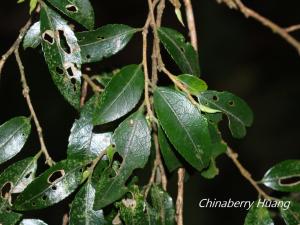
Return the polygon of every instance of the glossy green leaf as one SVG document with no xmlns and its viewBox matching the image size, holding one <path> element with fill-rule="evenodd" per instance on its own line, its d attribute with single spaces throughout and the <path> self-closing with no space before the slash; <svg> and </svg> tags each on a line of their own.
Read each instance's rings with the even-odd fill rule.
<svg viewBox="0 0 300 225">
<path fill-rule="evenodd" d="M 0 164 L 10 159 L 20 152 L 26 141 L 30 133 L 31 129 L 30 119 L 25 117 L 20 116 L 22 117 L 15 117 L 6 122 L 0 126 Z"/>
<path fill-rule="evenodd" d="M 255 202 L 247 214 L 244 225 L 274 225 L 273 221 L 272 220 L 266 207 L 259 207 L 257 206 L 257 202 Z"/>
<path fill-rule="evenodd" d="M 200 171 L 204 168 L 208 166 L 211 156 L 211 142 L 208 127 L 208 123 L 206 119 L 192 103 L 181 92 L 166 88 L 157 88 L 154 93 L 154 107 L 160 123 L 170 141 L 181 155 L 194 167 Z"/>
<path fill-rule="evenodd" d="M 81 48 L 81 52 L 82 58 L 83 63 L 88 63 L 100 61 L 104 58 L 109 57 L 117 53 L 123 49 L 128 43 L 131 39 L 134 33 L 135 33 L 140 29 L 133 28 L 126 25 L 120 24 L 109 24 L 92 31 L 88 31 L 84 32 L 76 33 Z"/>
<path fill-rule="evenodd" d="M 200 94 L 201 92 L 206 91 L 208 87 L 205 81 L 202 80 L 195 76 L 188 74 L 183 74 L 176 77 L 187 89 L 190 93 L 191 94 L 196 96 Z"/>
<path fill-rule="evenodd" d="M 9 210 L 7 212 L 6 208 L 4 211 L 0 211 L 0 224 L 5 225 L 13 225 L 17 224 L 17 223 L 21 218 L 22 216 L 23 215 Z"/>
<path fill-rule="evenodd" d="M 20 224 L 21 225 L 47 225 L 46 223 L 41 220 L 35 219 L 23 219 Z"/>
<path fill-rule="evenodd" d="M 300 223 L 300 203 L 293 201 L 291 201 L 290 206 L 287 208 L 285 208 L 281 207 L 280 210 L 281 215 L 284 220 L 286 224 L 287 225 L 299 225 Z"/>
<path fill-rule="evenodd" d="M 160 126 L 158 129 L 158 139 L 161 152 L 165 164 L 169 171 L 170 172 L 172 172 L 178 168 L 181 167 L 182 164 L 181 163 L 173 151 L 172 147 L 170 145 L 168 142 L 167 138 L 165 135 L 163 130 L 162 130 Z"/>
<path fill-rule="evenodd" d="M 105 221 L 104 217 L 103 212 L 102 210 L 96 211 L 93 210 L 93 205 L 95 197 L 95 190 L 91 184 L 90 182 L 87 182 L 76 195 L 74 200 L 73 200 L 71 208 L 69 221 L 69 225 L 100 225 L 109 224 Z"/>
<path fill-rule="evenodd" d="M 251 126 L 253 122 L 253 113 L 247 103 L 242 99 L 228 92 L 206 91 L 201 93 L 198 97 L 199 100 L 202 105 L 207 106 L 213 109 L 219 110 L 224 113 L 228 117 L 229 123 L 229 127 L 233 137 L 238 138 L 243 138 L 246 134 L 246 128 Z"/>
<path fill-rule="evenodd" d="M 115 120 L 125 115 L 133 109 L 139 101 L 143 91 L 144 85 L 144 75 L 141 69 L 141 65 L 129 65 L 121 69 L 112 79 L 102 94 L 100 99 L 97 103 L 97 108 L 94 114 L 94 118 L 93 123 L 96 125 L 107 123 Z"/>
<path fill-rule="evenodd" d="M 14 204 L 14 209 L 22 211 L 45 208 L 58 202 L 62 200 L 71 194 L 80 184 L 82 180 L 82 176 L 86 162 L 84 162 L 81 160 L 69 159 L 71 160 L 65 160 L 58 163 L 52 167 L 47 170 L 37 178 L 19 195 Z"/>
<path fill-rule="evenodd" d="M 40 46 L 41 40 L 40 22 L 39 20 L 38 22 L 34 23 L 29 29 L 26 33 L 23 40 L 23 48 L 25 49 L 29 47 L 32 48 L 36 48 L 39 44 Z"/>
<path fill-rule="evenodd" d="M 46 62 L 47 62 L 50 73 L 55 84 L 61 93 L 71 105 L 78 109 L 79 107 L 81 91 L 81 59 L 80 48 L 74 33 L 65 20 L 58 14 L 44 4 L 43 5 L 40 16 L 42 39 L 42 45 Z"/>
<path fill-rule="evenodd" d="M 60 11 L 69 17 L 73 19 L 88 29 L 93 29 L 94 27 L 94 12 L 91 4 L 89 0 L 47 0 L 47 1 Z"/>
<path fill-rule="evenodd" d="M 168 28 L 162 27 L 158 29 L 158 34 L 161 41 L 165 48 L 183 73 L 190 74 L 195 76 L 199 76 L 200 72 L 199 61 L 197 53 L 190 43 L 186 42 L 184 36 L 175 30 Z"/>
<path fill-rule="evenodd" d="M 113 137 L 113 141 L 116 147 L 116 151 L 123 159 L 121 164 L 117 171 L 116 175 L 112 177 L 106 173 L 106 175 L 101 177 L 96 189 L 95 209 L 100 209 L 105 206 L 113 202 L 121 197 L 126 192 L 125 184 L 128 178 L 132 173 L 134 169 L 140 168 L 144 167 L 147 161 L 150 154 L 151 143 L 151 139 L 150 132 L 147 122 L 143 114 L 139 112 L 136 112 L 125 120 L 119 126 L 115 131 Z"/>
<path fill-rule="evenodd" d="M 151 199 L 153 208 L 154 208 L 159 216 L 159 221 L 161 225 L 175 225 L 175 210 L 174 206 L 173 201 L 169 194 L 157 186 L 155 184 L 151 189 Z"/>
<path fill-rule="evenodd" d="M 267 171 L 262 180 L 262 183 L 267 186 L 275 190 L 286 192 L 299 192 L 300 190 L 300 160 L 287 160 L 281 162 L 277 164 Z"/>
</svg>

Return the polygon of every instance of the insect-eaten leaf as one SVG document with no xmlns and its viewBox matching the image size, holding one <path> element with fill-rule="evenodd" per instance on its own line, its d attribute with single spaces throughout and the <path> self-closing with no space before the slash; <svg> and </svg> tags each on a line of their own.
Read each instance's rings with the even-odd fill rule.
<svg viewBox="0 0 300 225">
<path fill-rule="evenodd" d="M 287 225 L 299 225 L 300 223 L 300 203 L 293 201 L 289 200 L 285 202 L 290 202 L 289 207 L 285 208 L 286 207 L 281 207 L 280 209 L 280 213 L 286 224 Z"/>
<path fill-rule="evenodd" d="M 154 95 L 154 106 L 159 122 L 170 141 L 178 152 L 185 158 L 185 160 L 195 168 L 200 171 L 208 166 L 211 156 L 211 140 L 208 128 L 208 123 L 205 117 L 200 112 L 189 100 L 185 95 L 178 91 L 167 88 L 160 87 L 155 90 Z"/>
<path fill-rule="evenodd" d="M 190 43 L 186 42 L 184 36 L 175 30 L 168 28 L 162 27 L 158 29 L 158 34 L 161 41 L 163 45 L 175 62 L 180 69 L 183 73 L 190 74 L 196 76 L 200 76 L 200 70 L 199 61 L 197 53 Z"/>
<path fill-rule="evenodd" d="M 20 225 L 47 225 L 46 223 L 41 220 L 35 219 L 23 219 L 20 223 Z"/>
<path fill-rule="evenodd" d="M 198 77 L 188 74 L 183 74 L 176 77 L 187 89 L 190 93 L 191 94 L 197 96 L 202 92 L 207 90 L 207 84 L 203 80 L 198 78 Z"/>
<path fill-rule="evenodd" d="M 5 162 L 13 157 L 20 152 L 24 145 L 30 133 L 31 129 L 30 118 L 26 118 L 26 117 L 21 116 L 19 117 L 15 117 L 6 122 L 0 126 L 0 164 Z"/>
<path fill-rule="evenodd" d="M 252 206 L 247 214 L 244 224 L 245 225 L 274 225 L 274 224 L 266 207 L 264 207 L 258 206 L 257 201 L 256 200 Z"/>
<path fill-rule="evenodd" d="M 93 121 L 94 125 L 98 125 L 107 123 L 115 120 L 120 118 L 130 112 L 138 103 L 143 92 L 144 84 L 144 75 L 141 69 L 141 65 L 128 65 L 123 68 L 114 76 L 105 89 L 98 101 L 96 109 L 94 113 L 94 117 Z"/>
<path fill-rule="evenodd" d="M 41 40 L 40 22 L 39 20 L 38 22 L 34 23 L 29 29 L 26 33 L 23 40 L 23 48 L 26 49 L 30 47 L 31 48 L 36 48 L 39 44 L 40 46 Z"/>
<path fill-rule="evenodd" d="M 94 11 L 92 6 L 89 0 L 71 0 L 73 1 L 65 0 L 48 0 L 48 2 L 60 11 L 77 22 L 82 25 L 86 28 L 90 30 L 94 28 Z"/>
<path fill-rule="evenodd" d="M 123 49 L 129 42 L 134 34 L 140 30 L 129 26 L 121 24 L 109 24 L 92 31 L 88 31 L 76 33 L 81 48 L 81 52 L 82 58 L 83 63 L 88 63 L 100 61 L 104 58 L 110 57 L 110 56 L 114 55 Z"/>
<path fill-rule="evenodd" d="M 65 20 L 57 13 L 43 3 L 40 19 L 41 23 L 42 43 L 45 59 L 48 65 L 49 70 L 52 76 L 53 81 L 61 93 L 72 106 L 79 109 L 79 105 L 81 92 L 81 62 L 80 47 L 78 44 L 74 33 Z"/>
<path fill-rule="evenodd" d="M 45 208 L 59 202 L 71 194 L 81 184 L 83 172 L 87 162 L 84 162 L 80 159 L 77 160 L 73 159 L 68 159 L 58 163 L 52 167 L 47 170 L 37 178 L 31 183 L 27 187 L 18 197 L 15 202 L 13 208 L 20 211 L 26 211 L 36 209 L 40 209 Z"/>
<path fill-rule="evenodd" d="M 275 190 L 285 192 L 299 192 L 300 190 L 300 160 L 287 160 L 279 163 L 268 170 L 264 176 L 262 180 L 262 183 L 268 187 L 269 187 Z"/>
<path fill-rule="evenodd" d="M 104 174 L 101 177 L 96 187 L 96 196 L 94 208 L 96 209 L 100 209 L 108 205 L 122 197 L 126 193 L 127 189 L 125 185 L 126 182 L 134 170 L 138 168 L 143 168 L 148 160 L 149 154 L 150 156 L 151 140 L 150 131 L 146 120 L 144 116 L 141 112 L 136 112 L 129 117 L 119 125 L 119 126 L 115 131 L 113 137 L 113 144 L 114 142 L 116 147 L 116 151 L 122 158 L 122 162 L 118 169 L 112 170 L 106 170 Z"/>
<path fill-rule="evenodd" d="M 250 127 L 253 122 L 253 112 L 245 101 L 231 93 L 227 92 L 220 92 L 214 91 L 208 90 L 210 91 L 205 91 L 201 93 L 198 97 L 199 101 L 202 105 L 222 112 L 228 117 L 229 123 L 229 127 L 233 137 L 238 138 L 243 138 L 246 134 L 246 127 Z"/>
</svg>

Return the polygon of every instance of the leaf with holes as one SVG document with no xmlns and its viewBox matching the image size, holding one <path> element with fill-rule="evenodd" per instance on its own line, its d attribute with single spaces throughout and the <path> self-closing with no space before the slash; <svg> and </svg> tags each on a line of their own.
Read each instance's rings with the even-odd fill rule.
<svg viewBox="0 0 300 225">
<path fill-rule="evenodd" d="M 44 172 L 44 173 L 37 178 L 19 195 L 14 204 L 14 209 L 22 211 L 26 211 L 36 209 L 42 209 L 59 202 L 71 194 L 81 184 L 83 172 L 87 162 L 84 162 L 80 159 L 77 160 L 73 159 L 68 159 L 70 160 L 65 160 L 58 163 Z"/>
<path fill-rule="evenodd" d="M 4 209 L 4 211 L 1 211 L 0 209 L 0 224 L 5 225 L 13 225 L 17 224 L 17 222 L 21 219 L 22 215 L 22 214 L 17 213 L 9 210 L 10 209 Z"/>
<path fill-rule="evenodd" d="M 173 151 L 172 147 L 170 145 L 166 136 L 165 135 L 163 130 L 162 130 L 160 126 L 158 129 L 158 139 L 162 156 L 164 160 L 164 162 L 170 173 L 171 172 L 172 172 L 183 165 L 181 163 Z"/>
<path fill-rule="evenodd" d="M 19 116 L 21 117 L 15 117 L 6 122 L 0 126 L 0 164 L 10 159 L 20 152 L 26 141 L 30 133 L 31 129 L 30 119 L 25 117 Z"/>
<path fill-rule="evenodd" d="M 211 91 L 210 90 L 201 93 L 198 97 L 199 101 L 202 105 L 207 106 L 213 109 L 222 111 L 228 117 L 229 123 L 229 127 L 233 137 L 238 138 L 243 138 L 246 134 L 246 127 L 250 127 L 253 122 L 253 112 L 245 101 L 231 93 L 227 92 L 223 92 Z"/>
<path fill-rule="evenodd" d="M 159 218 L 160 223 L 163 225 L 175 225 L 175 211 L 173 201 L 169 194 L 157 186 L 155 184 L 151 189 L 151 200 L 153 208 L 158 212 Z"/>
<path fill-rule="evenodd" d="M 245 219 L 244 225 L 274 225 L 273 221 L 272 220 L 266 207 L 258 207 L 257 204 L 258 203 L 256 200 L 252 206 L 247 214 L 246 218 Z"/>
<path fill-rule="evenodd" d="M 20 224 L 21 225 L 47 225 L 46 223 L 41 220 L 35 219 L 23 219 Z"/>
<path fill-rule="evenodd" d="M 261 182 L 268 187 L 278 191 L 289 192 L 299 192 L 300 190 L 300 160 L 287 160 L 282 162 L 281 162 L 269 169 L 264 176 Z"/>
<path fill-rule="evenodd" d="M 58 14 L 50 8 L 43 4 L 40 19 L 41 23 L 42 43 L 45 59 L 48 65 L 49 70 L 52 76 L 53 81 L 61 93 L 70 104 L 78 109 L 80 100 L 81 88 L 81 61 L 80 48 L 77 42 L 75 35 L 70 27 L 68 26 L 66 21 Z"/>
<path fill-rule="evenodd" d="M 72 203 L 71 208 L 69 222 L 70 225 L 100 225 L 109 224 L 105 221 L 104 217 L 103 212 L 102 210 L 94 211 L 93 209 L 93 205 L 95 197 L 95 190 L 89 181 L 80 189 L 80 191 L 76 194 L 75 198 Z"/>
<path fill-rule="evenodd" d="M 128 65 L 121 69 L 112 79 L 102 94 L 100 100 L 97 104 L 97 108 L 94 113 L 94 118 L 93 123 L 96 125 L 104 124 L 115 120 L 125 115 L 133 109 L 139 101 L 141 96 L 143 92 L 144 84 L 144 75 L 141 69 L 141 65 Z"/>
<path fill-rule="evenodd" d="M 202 92 L 207 90 L 207 84 L 203 80 L 198 78 L 198 77 L 188 74 L 183 74 L 176 77 L 177 81 L 178 80 L 186 87 L 190 94 L 197 96 L 198 95 Z"/>
<path fill-rule="evenodd" d="M 101 177 L 99 183 L 97 184 L 96 191 L 97 192 L 95 202 L 95 209 L 100 209 L 118 199 L 126 192 L 125 184 L 128 178 L 136 168 L 143 168 L 148 160 L 149 154 L 150 156 L 151 140 L 150 131 L 146 120 L 144 116 L 141 112 L 136 112 L 129 117 L 118 126 L 114 133 L 113 137 L 113 141 L 116 147 L 116 152 L 123 158 L 122 163 L 118 169 L 116 175 L 110 178 L 109 173 L 105 176 Z M 111 195 L 116 195 L 112 199 Z M 118 192 L 117 194 L 113 192 Z"/>
<path fill-rule="evenodd" d="M 86 28 L 90 30 L 94 28 L 94 11 L 91 4 L 89 0 L 49 0 L 47 1 L 60 11 L 65 14 L 69 17 L 73 19 L 77 22 L 84 26 Z"/>
<path fill-rule="evenodd" d="M 83 63 L 88 63 L 100 61 L 104 58 L 109 57 L 117 53 L 123 49 L 128 43 L 131 39 L 134 34 L 139 31 L 139 29 L 133 28 L 126 25 L 120 24 L 109 24 L 92 31 L 88 31 L 84 32 L 76 33 L 81 48 L 81 52 Z"/>
<path fill-rule="evenodd" d="M 157 88 L 154 93 L 154 107 L 160 123 L 170 141 L 181 155 L 195 168 L 200 171 L 204 168 L 208 166 L 211 156 L 211 142 L 208 127 L 208 123 L 205 117 L 200 112 L 181 92 L 167 88 Z"/>
<path fill-rule="evenodd" d="M 23 40 L 23 48 L 25 49 L 30 47 L 32 48 L 36 48 L 39 44 L 40 46 L 41 40 L 40 22 L 39 20 L 38 22 L 34 23 L 29 29 L 26 33 Z"/>
<path fill-rule="evenodd" d="M 285 208 L 284 207 L 280 207 L 280 213 L 286 224 L 287 225 L 299 225 L 300 223 L 300 203 L 293 201 L 288 200 L 290 201 L 285 201 L 286 203 L 290 202 L 290 203 L 289 207 Z"/>
<path fill-rule="evenodd" d="M 190 74 L 195 76 L 199 76 L 200 72 L 199 61 L 197 53 L 190 43 L 186 42 L 184 36 L 175 30 L 168 28 L 162 27 L 158 29 L 158 34 L 161 41 L 163 45 L 183 73 Z"/>
</svg>

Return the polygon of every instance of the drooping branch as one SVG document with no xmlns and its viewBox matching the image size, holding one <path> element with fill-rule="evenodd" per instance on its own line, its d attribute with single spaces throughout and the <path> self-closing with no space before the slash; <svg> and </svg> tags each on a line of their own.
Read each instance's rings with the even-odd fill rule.
<svg viewBox="0 0 300 225">
<path fill-rule="evenodd" d="M 198 46 L 197 33 L 195 21 L 194 16 L 193 9 L 192 5 L 191 0 L 183 0 L 185 7 L 187 22 L 189 31 L 189 35 L 191 40 L 191 43 L 195 50 L 198 51 Z"/>
</svg>

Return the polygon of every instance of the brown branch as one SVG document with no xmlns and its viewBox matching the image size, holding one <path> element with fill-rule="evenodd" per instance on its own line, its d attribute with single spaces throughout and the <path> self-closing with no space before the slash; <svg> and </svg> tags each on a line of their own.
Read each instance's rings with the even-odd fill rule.
<svg viewBox="0 0 300 225">
<path fill-rule="evenodd" d="M 191 38 L 191 43 L 195 50 L 198 51 L 197 33 L 196 28 L 194 16 L 193 9 L 192 5 L 191 0 L 183 0 L 185 6 L 187 22 L 189 30 L 190 40 Z"/>
<path fill-rule="evenodd" d="M 82 74 L 83 79 L 91 86 L 92 90 L 96 93 L 102 92 L 104 90 L 102 89 L 96 84 L 95 84 L 89 76 L 85 74 Z"/>
<path fill-rule="evenodd" d="M 293 32 L 300 30 L 300 24 L 296 24 L 298 25 L 293 25 L 286 28 L 285 27 L 286 32 L 290 33 Z"/>
<path fill-rule="evenodd" d="M 184 194 L 184 185 L 185 169 L 183 168 L 179 168 L 178 171 L 178 190 L 176 204 L 176 217 L 177 225 L 183 225 L 183 212 Z"/>
<path fill-rule="evenodd" d="M 68 213 L 65 213 L 63 217 L 62 225 L 68 225 L 69 221 Z"/>
<path fill-rule="evenodd" d="M 21 81 L 23 89 L 23 95 L 26 100 L 27 104 L 36 127 L 39 139 L 40 145 L 46 160 L 46 163 L 50 166 L 54 165 L 55 163 L 50 156 L 47 150 L 44 140 L 43 136 L 43 132 L 36 114 L 32 104 L 31 99 L 29 94 L 30 90 L 28 85 L 27 82 L 25 74 L 24 67 L 21 60 L 19 53 L 19 49 L 17 47 L 14 51 L 19 70 L 21 77 Z"/>
<path fill-rule="evenodd" d="M 80 107 L 83 107 L 87 96 L 88 84 L 88 83 L 85 79 L 82 86 L 82 88 L 80 102 Z"/>
</svg>

